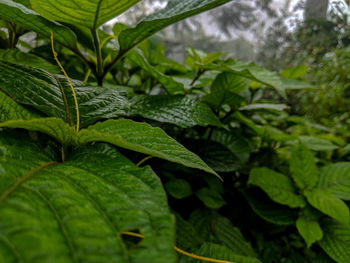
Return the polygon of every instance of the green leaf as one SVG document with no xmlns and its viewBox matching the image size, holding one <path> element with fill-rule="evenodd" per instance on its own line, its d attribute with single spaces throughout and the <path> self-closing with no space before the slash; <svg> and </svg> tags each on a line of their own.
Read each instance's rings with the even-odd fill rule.
<svg viewBox="0 0 350 263">
<path fill-rule="evenodd" d="M 48 116 L 58 117 L 74 124 L 76 123 L 76 113 L 74 100 L 72 92 L 68 82 L 64 76 L 51 74 L 46 71 L 25 66 L 14 64 L 0 60 L 0 90 L 7 94 L 17 102 L 25 105 L 29 105 L 40 111 Z M 118 91 L 99 87 L 87 87 L 81 82 L 76 80 L 72 80 L 76 93 L 80 111 L 80 115 L 81 127 L 86 126 L 100 119 L 113 118 L 117 117 L 121 115 L 126 115 L 129 109 L 129 103 L 123 95 L 122 97 Z"/>
<path fill-rule="evenodd" d="M 6 121 L 9 120 L 27 120 L 35 118 L 38 118 L 40 115 L 27 109 L 14 101 L 9 97 L 2 92 L 0 90 L 0 122 Z"/>
<path fill-rule="evenodd" d="M 191 186 L 186 180 L 182 179 L 173 179 L 169 181 L 164 185 L 166 190 L 167 190 L 168 194 L 177 199 L 182 199 L 192 195 L 192 190 Z"/>
<path fill-rule="evenodd" d="M 309 136 L 299 136 L 300 141 L 308 148 L 311 150 L 318 151 L 331 151 L 336 149 L 339 148 L 339 147 L 335 145 L 331 142 L 328 140 L 323 139 Z"/>
<path fill-rule="evenodd" d="M 212 141 L 219 143 L 223 145 L 229 149 L 235 156 L 243 162 L 245 162 L 249 159 L 251 151 L 249 140 L 240 135 L 237 135 L 232 132 L 228 132 L 224 130 L 219 130 L 217 129 L 213 131 L 211 138 Z"/>
<path fill-rule="evenodd" d="M 304 217 L 299 217 L 297 221 L 296 222 L 296 226 L 298 230 L 298 231 L 305 241 L 309 249 L 311 245 L 317 241 L 321 240 L 323 236 L 323 233 L 321 228 L 319 224 L 316 220 L 312 220 Z"/>
<path fill-rule="evenodd" d="M 52 162 L 45 154 L 26 140 L 20 140 L 2 133 L 0 137 L 0 148 L 2 149 L 0 157 L 1 168 L 0 173 L 0 254 L 4 257 L 4 263 L 16 261 L 36 262 L 39 256 L 42 262 L 128 262 L 175 262 L 176 258 L 173 248 L 174 231 L 173 220 L 167 206 L 166 198 L 159 180 L 149 167 L 138 168 L 113 148 L 104 144 L 83 147 L 72 153 L 70 159 L 63 163 Z M 140 246 L 135 246 L 128 250 L 124 244 L 122 232 L 136 230 L 145 236 Z"/>
<path fill-rule="evenodd" d="M 245 78 L 236 75 L 236 74 L 229 72 L 223 72 L 218 75 L 215 79 L 211 87 L 211 93 L 203 97 L 203 100 L 209 103 L 217 108 L 225 104 L 227 104 L 233 107 L 238 107 L 244 99 L 240 96 L 238 94 L 243 91 L 249 88 L 249 80 Z"/>
<path fill-rule="evenodd" d="M 51 73 L 60 73 L 60 72 L 57 66 L 50 63 L 44 59 L 35 55 L 27 53 L 21 52 L 21 51 L 17 49 L 13 49 L 1 50 L 0 48 L 0 59 L 8 62 L 20 64 L 43 69 Z"/>
<path fill-rule="evenodd" d="M 239 255 L 246 256 L 256 257 L 256 254 L 251 245 L 244 237 L 241 232 L 239 228 L 233 226 L 230 220 L 221 216 L 215 218 L 213 225 L 213 229 L 215 234 L 222 244 L 231 249 L 235 253 Z"/>
<path fill-rule="evenodd" d="M 315 160 L 311 151 L 302 144 L 295 147 L 292 152 L 290 163 L 290 170 L 292 177 L 296 184 L 301 190 L 306 188 L 311 189 L 315 187 L 318 182 L 318 170 L 316 165 Z"/>
<path fill-rule="evenodd" d="M 206 69 L 211 70 L 219 70 L 227 72 L 231 72 L 237 75 L 248 79 L 253 80 L 266 85 L 273 88 L 284 98 L 286 98 L 285 90 L 282 81 L 278 75 L 274 72 L 268 70 L 253 63 L 248 63 L 237 61 L 229 60 L 224 63 L 218 64 L 211 64 L 205 67 Z"/>
<path fill-rule="evenodd" d="M 200 169 L 213 174 L 218 175 L 210 168 L 196 155 L 188 150 L 169 136 L 162 130 L 159 128 L 155 128 L 145 123 L 139 123 L 129 120 L 121 119 L 119 120 L 110 120 L 96 124 L 80 131 L 76 139 L 76 144 L 85 144 L 91 142 L 98 141 L 107 142 L 123 148 L 139 152 L 181 164 L 188 167 Z"/>
<path fill-rule="evenodd" d="M 183 219 L 179 214 L 175 213 L 176 219 L 176 242 L 177 246 L 183 248 L 181 249 L 186 249 L 199 246 L 200 245 L 206 241 L 202 238 L 200 236 L 193 225 L 189 222 Z"/>
<path fill-rule="evenodd" d="M 306 73 L 307 75 L 308 67 L 305 65 L 299 65 L 294 67 L 293 67 L 282 70 L 280 74 L 281 76 L 281 77 L 289 79 L 297 79 L 303 77 Z"/>
<path fill-rule="evenodd" d="M 204 126 L 210 125 L 215 126 L 221 126 L 220 120 L 216 116 L 209 107 L 195 99 L 188 96 L 153 95 L 155 96 L 137 96 L 132 99 L 131 104 L 130 115 L 137 115 L 164 123 L 170 123 L 185 128 L 193 127 L 197 125 Z"/>
<path fill-rule="evenodd" d="M 305 195 L 309 203 L 314 207 L 325 214 L 335 219 L 344 224 L 349 224 L 350 220 L 350 214 L 348 206 L 340 199 L 336 197 L 331 193 L 326 190 L 322 189 L 315 189 L 310 192 L 306 192 Z"/>
<path fill-rule="evenodd" d="M 120 47 L 123 52 L 129 50 L 140 42 L 171 24 L 175 23 L 189 17 L 208 10 L 229 2 L 231 0 L 173 0 L 168 2 L 168 4 L 165 8 L 158 11 L 146 17 L 139 23 L 135 27 L 124 30 L 120 33 L 119 38 Z"/>
<path fill-rule="evenodd" d="M 218 209 L 227 203 L 225 201 L 222 197 L 221 194 L 214 190 L 209 188 L 202 188 L 196 192 L 197 197 L 209 208 L 214 209 Z"/>
<path fill-rule="evenodd" d="M 21 4 L 14 2 L 10 0 L 0 0 L 0 17 L 9 21 L 20 25 L 27 29 L 32 30 L 48 38 L 51 36 L 51 30 L 54 34 L 55 43 L 56 41 L 66 47 L 76 49 L 76 45 L 77 41 L 75 34 L 68 28 L 60 24 L 46 19 L 42 17 L 37 13 Z"/>
<path fill-rule="evenodd" d="M 149 63 L 145 57 L 140 50 L 133 50 L 128 53 L 127 57 L 130 61 L 139 66 L 144 70 L 149 73 L 152 77 L 159 81 L 170 94 L 182 94 L 184 90 L 184 87 L 182 83 L 176 81 L 171 77 L 164 74 L 159 71 Z"/>
<path fill-rule="evenodd" d="M 91 1 L 85 0 L 80 0 L 77 2 L 66 0 L 62 0 L 58 2 L 54 0 L 31 0 L 31 3 L 34 10 L 38 12 L 44 17 L 48 19 L 64 22 L 75 25 L 79 25 L 87 27 L 91 29 L 95 29 L 109 20 L 119 15 L 141 0 L 114 0 L 110 1 L 98 0 Z"/>
<path fill-rule="evenodd" d="M 252 168 L 249 179 L 249 183 L 259 187 L 264 190 L 271 199 L 276 202 L 282 204 L 287 205 L 293 208 L 305 206 L 305 202 L 304 198 L 296 193 L 296 190 L 290 178 L 280 173 L 274 171 L 267 168 Z"/>
<path fill-rule="evenodd" d="M 66 146 L 71 145 L 72 143 L 75 132 L 74 128 L 65 123 L 62 119 L 56 118 L 38 118 L 40 119 L 22 120 L 12 120 L 0 123 L 0 128 L 6 127 L 7 128 L 18 128 L 25 129 L 31 131 L 36 131 L 44 133 L 54 138 L 62 144 Z"/>
<path fill-rule="evenodd" d="M 350 199 L 350 163 L 346 162 L 338 163 L 328 165 L 324 167 L 320 170 L 320 179 L 318 184 L 318 188 L 325 189 L 332 194 L 337 197 L 341 199 L 349 201 Z"/>
<path fill-rule="evenodd" d="M 261 263 L 259 260 L 253 257 L 242 256 L 235 253 L 230 249 L 224 246 L 212 243 L 206 242 L 199 248 L 192 251 L 194 254 L 202 256 L 219 260 L 224 260 L 237 263 Z M 203 261 L 194 259 L 187 257 L 181 257 L 180 262 L 181 263 L 203 263 Z"/>
<path fill-rule="evenodd" d="M 242 111 L 259 110 L 280 111 L 284 111 L 288 109 L 289 108 L 287 105 L 283 104 L 277 104 L 261 103 L 257 103 L 255 104 L 251 104 L 244 106 L 243 106 L 238 109 Z"/>
<path fill-rule="evenodd" d="M 350 226 L 341 224 L 333 220 L 325 220 L 322 226 L 324 230 L 324 237 L 319 243 L 323 250 L 334 260 L 339 263 L 345 263 L 350 262 L 350 249 L 349 251 L 350 243 Z"/>
<path fill-rule="evenodd" d="M 291 209 L 285 206 L 277 204 L 267 197 L 266 194 L 261 191 L 256 191 L 256 189 L 249 189 L 245 191 L 244 190 L 243 194 L 246 199 L 253 210 L 257 215 L 268 222 L 278 225 L 290 225 L 294 224 L 297 219 L 298 213 L 296 209 Z"/>
</svg>

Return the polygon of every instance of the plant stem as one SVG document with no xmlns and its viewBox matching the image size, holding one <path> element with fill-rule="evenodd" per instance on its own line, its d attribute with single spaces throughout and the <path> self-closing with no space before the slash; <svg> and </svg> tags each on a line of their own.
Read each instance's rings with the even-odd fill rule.
<svg viewBox="0 0 350 263">
<path fill-rule="evenodd" d="M 97 61 L 96 70 L 96 75 L 97 81 L 99 86 L 102 86 L 103 78 L 104 78 L 103 67 L 103 62 L 101 48 L 97 29 L 95 30 L 91 30 L 91 31 L 93 38 L 93 43 L 95 51 Z"/>
</svg>

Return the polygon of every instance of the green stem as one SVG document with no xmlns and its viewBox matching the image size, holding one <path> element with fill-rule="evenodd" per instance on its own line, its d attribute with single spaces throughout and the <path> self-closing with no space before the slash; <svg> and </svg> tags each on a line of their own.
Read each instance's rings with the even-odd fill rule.
<svg viewBox="0 0 350 263">
<path fill-rule="evenodd" d="M 96 75 L 97 81 L 99 86 L 102 86 L 103 78 L 104 78 L 103 67 L 103 60 L 102 55 L 99 38 L 98 39 L 98 34 L 97 29 L 95 30 L 91 30 L 91 31 L 93 38 L 93 43 L 95 51 L 97 61 L 96 70 Z"/>
</svg>

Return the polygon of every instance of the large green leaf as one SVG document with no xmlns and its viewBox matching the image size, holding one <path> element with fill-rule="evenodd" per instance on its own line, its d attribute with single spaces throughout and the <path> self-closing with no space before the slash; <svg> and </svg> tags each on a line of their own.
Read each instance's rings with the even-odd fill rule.
<svg viewBox="0 0 350 263">
<path fill-rule="evenodd" d="M 326 190 L 322 189 L 318 189 L 316 188 L 310 192 L 306 192 L 305 195 L 309 203 L 314 207 L 325 214 L 345 224 L 350 224 L 350 214 L 348 206 L 340 199 L 336 197 L 331 193 Z"/>
<path fill-rule="evenodd" d="M 317 241 L 321 240 L 323 236 L 323 233 L 321 228 L 319 224 L 316 220 L 309 219 L 304 217 L 299 217 L 297 221 L 296 222 L 296 226 L 298 230 L 298 231 L 305 241 L 308 247 L 312 246 L 311 245 Z"/>
<path fill-rule="evenodd" d="M 305 206 L 305 202 L 304 198 L 296 193 L 296 190 L 290 178 L 280 173 L 274 171 L 267 168 L 252 168 L 249 179 L 249 183 L 259 187 L 264 190 L 271 199 L 276 202 L 282 204 L 287 205 L 293 208 Z"/>
<path fill-rule="evenodd" d="M 121 119 L 119 120 L 110 120 L 96 124 L 80 131 L 76 139 L 76 144 L 85 144 L 91 142 L 98 141 L 107 142 L 123 148 L 143 153 L 181 164 L 188 167 L 197 168 L 216 175 L 216 173 L 210 168 L 196 155 L 188 150 L 169 136 L 162 130 L 159 128 L 155 128 L 145 123 L 139 123 L 129 120 Z"/>
<path fill-rule="evenodd" d="M 310 189 L 314 188 L 318 182 L 318 170 L 316 166 L 315 160 L 313 156 L 311 151 L 307 149 L 304 145 L 299 145 L 294 148 L 292 152 L 290 163 L 290 170 L 293 179 L 298 187 L 301 189 L 309 188 Z"/>
<path fill-rule="evenodd" d="M 338 146 L 334 145 L 331 141 L 319 138 L 308 136 L 299 136 L 300 141 L 308 148 L 315 151 L 330 151 L 339 148 Z"/>
<path fill-rule="evenodd" d="M 324 237 L 319 243 L 323 250 L 334 260 L 339 263 L 345 263 L 350 262 L 350 249 L 349 251 L 350 243 L 350 227 L 346 225 L 341 224 L 333 220 L 325 220 L 322 226 L 324 230 Z"/>
<path fill-rule="evenodd" d="M 76 1 L 64 0 L 59 1 L 51 0 L 31 0 L 31 3 L 34 10 L 38 12 L 44 17 L 53 20 L 64 22 L 75 25 L 79 25 L 87 27 L 91 29 L 95 29 L 106 22 L 122 13 L 141 0 L 93 0 L 80 0 Z"/>
<path fill-rule="evenodd" d="M 145 57 L 140 50 L 132 50 L 132 51 L 128 53 L 127 57 L 130 61 L 139 66 L 145 71 L 149 73 L 152 77 L 159 81 L 169 93 L 174 94 L 182 94 L 184 90 L 184 85 L 181 83 L 176 81 L 171 77 L 166 75 L 159 71 L 149 63 Z"/>
<path fill-rule="evenodd" d="M 153 95 L 155 96 L 142 96 L 134 97 L 131 105 L 130 114 L 142 116 L 142 117 L 168 123 L 174 124 L 178 126 L 186 128 L 195 126 L 196 125 L 205 126 L 209 125 L 216 126 L 222 126 L 219 120 L 209 107 L 195 99 L 187 96 Z"/>
<path fill-rule="evenodd" d="M 56 118 L 38 118 L 40 119 L 22 120 L 12 120 L 0 123 L 0 127 L 13 128 L 18 128 L 25 129 L 31 131 L 36 131 L 44 133 L 54 138 L 62 144 L 66 146 L 73 144 L 73 137 L 75 134 L 74 128 L 65 123 L 62 119 Z"/>
<path fill-rule="evenodd" d="M 76 49 L 76 45 L 77 41 L 75 34 L 68 28 L 60 24 L 46 19 L 42 17 L 37 13 L 21 4 L 15 2 L 10 0 L 0 0 L 0 17 L 7 20 L 20 25 L 27 29 L 29 29 L 41 34 L 46 37 L 50 37 L 51 31 L 54 33 L 54 37 L 55 41 L 69 48 Z"/>
<path fill-rule="evenodd" d="M 319 182 L 318 187 L 323 189 L 324 188 L 335 196 L 341 199 L 350 201 L 350 163 L 343 162 L 343 163 L 330 164 L 321 169 L 320 174 L 320 178 Z"/>
<path fill-rule="evenodd" d="M 68 82 L 63 75 L 54 75 L 42 70 L 20 65 L 14 64 L 0 60 L 0 92 L 3 91 L 17 102 L 25 105 L 29 105 L 49 116 L 61 118 L 73 124 L 76 124 L 76 113 L 74 100 L 72 92 Z M 75 88 L 80 111 L 80 119 L 82 128 L 100 119 L 104 119 L 116 117 L 120 115 L 126 115 L 129 109 L 129 103 L 124 96 L 121 96 L 118 91 L 99 87 L 87 87 L 81 81 L 71 80 Z"/>
<path fill-rule="evenodd" d="M 215 218 L 212 227 L 216 236 L 220 240 L 222 244 L 229 248 L 235 253 L 240 255 L 247 256 L 255 257 L 256 254 L 251 245 L 244 237 L 238 227 L 233 226 L 230 220 L 221 216 Z"/>
<path fill-rule="evenodd" d="M 146 17 L 139 23 L 135 27 L 124 30 L 120 33 L 119 38 L 120 47 L 122 53 L 130 49 L 145 39 L 164 28 L 171 24 L 175 23 L 189 17 L 213 8 L 226 3 L 231 0 L 173 0 L 168 2 L 168 4 L 165 8 L 158 11 Z"/>
<path fill-rule="evenodd" d="M 230 249 L 224 246 L 208 242 L 203 244 L 200 248 L 192 250 L 194 254 L 199 255 L 206 257 L 224 261 L 225 260 L 230 262 L 241 263 L 261 263 L 259 260 L 253 257 L 243 256 L 239 255 L 235 253 Z M 187 257 L 181 257 L 179 262 L 182 263 L 203 263 L 203 261 Z"/>
<path fill-rule="evenodd" d="M 21 120 L 19 119 L 26 120 L 31 119 L 39 117 L 39 114 L 33 112 L 12 100 L 11 98 L 4 94 L 5 93 L 0 92 L 0 122 L 6 121 L 9 120 Z"/>
<path fill-rule="evenodd" d="M 4 263 L 17 262 L 50 262 L 101 262 L 112 263 L 147 262 L 151 263 L 175 262 L 176 258 L 173 249 L 174 230 L 172 217 L 169 212 L 165 195 L 159 180 L 149 167 L 138 168 L 113 148 L 104 144 L 83 147 L 73 152 L 69 160 L 63 163 L 55 163 L 43 152 L 29 142 L 1 133 L 0 144 L 0 252 Z M 137 230 L 145 236 L 141 243 L 127 249 L 123 240 L 122 231 Z"/>
</svg>

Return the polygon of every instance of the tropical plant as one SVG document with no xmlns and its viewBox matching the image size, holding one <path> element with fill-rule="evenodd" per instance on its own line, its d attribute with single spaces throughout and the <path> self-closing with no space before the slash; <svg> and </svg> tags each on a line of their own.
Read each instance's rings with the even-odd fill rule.
<svg viewBox="0 0 350 263">
<path fill-rule="evenodd" d="M 349 205 L 349 163 L 332 163 L 333 159 L 340 159 L 347 147 L 343 138 L 335 136 L 333 130 L 292 114 L 294 110 L 287 98 L 293 91 L 311 88 L 303 79 L 305 67 L 286 69 L 279 75 L 253 63 L 244 63 L 224 56 L 219 52 L 208 54 L 190 47 L 187 51 L 186 66 L 164 57 L 164 47 L 159 36 L 149 37 L 168 25 L 223 4 L 229 0 L 172 0 L 167 6 L 132 26 L 116 23 L 112 35 L 100 29 L 105 22 L 123 12 L 140 1 L 82 1 L 78 1 L 0 0 L 0 190 L 0 262 L 153 262 L 237 262 L 348 262 Z"/>
</svg>

